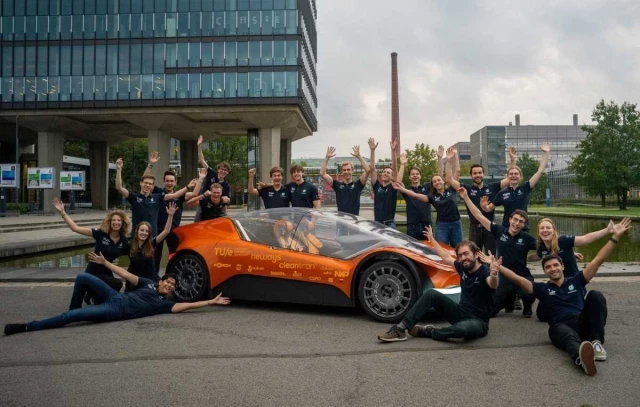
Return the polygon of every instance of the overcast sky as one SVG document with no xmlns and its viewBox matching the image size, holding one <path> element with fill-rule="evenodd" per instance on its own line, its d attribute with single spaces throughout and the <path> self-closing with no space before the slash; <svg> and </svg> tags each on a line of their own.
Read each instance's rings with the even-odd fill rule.
<svg viewBox="0 0 640 407">
<path fill-rule="evenodd" d="M 470 140 L 468 135 L 486 125 L 506 125 L 519 112 L 522 124 L 572 124 L 572 114 L 578 113 L 580 123 L 590 124 L 591 111 L 599 99 L 640 102 L 640 1 L 570 0 L 550 1 L 410 0 L 319 0 L 318 5 L 318 133 L 293 144 L 293 157 L 322 157 L 328 145 L 336 145 L 338 155 L 348 155 L 353 144 L 365 146 L 368 136 L 382 140 L 377 157 L 389 157 L 391 109 L 390 52 L 397 52 L 399 63 L 400 121 L 402 149 L 409 148 L 422 141 L 432 146 Z"/>
</svg>

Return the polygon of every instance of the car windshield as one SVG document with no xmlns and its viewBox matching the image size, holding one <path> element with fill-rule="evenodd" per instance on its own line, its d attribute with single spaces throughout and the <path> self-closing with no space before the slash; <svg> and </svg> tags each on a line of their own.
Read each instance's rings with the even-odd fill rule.
<svg viewBox="0 0 640 407">
<path fill-rule="evenodd" d="M 339 259 L 348 259 L 359 255 L 365 251 L 381 247 L 400 247 L 431 258 L 437 261 L 442 260 L 431 248 L 401 232 L 365 218 L 337 211 L 321 211 L 305 208 L 278 208 L 248 212 L 231 216 L 243 239 L 274 247 L 278 247 L 321 255 Z"/>
</svg>

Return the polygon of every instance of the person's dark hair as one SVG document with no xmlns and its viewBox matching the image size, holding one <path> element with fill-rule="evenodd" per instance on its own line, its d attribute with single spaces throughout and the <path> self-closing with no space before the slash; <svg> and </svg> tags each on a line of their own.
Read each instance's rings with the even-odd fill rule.
<svg viewBox="0 0 640 407">
<path fill-rule="evenodd" d="M 473 242 L 469 240 L 463 240 L 456 245 L 455 250 L 456 256 L 458 255 L 458 251 L 460 247 L 465 246 L 469 247 L 474 255 L 482 250 Z"/>
<path fill-rule="evenodd" d="M 388 168 L 389 169 L 391 169 L 392 171 L 392 176 L 393 174 L 393 169 L 392 166 L 388 165 L 386 165 L 383 167 L 383 171 Z"/>
<path fill-rule="evenodd" d="M 473 164 L 470 168 L 469 174 L 471 175 L 473 171 L 474 168 L 481 168 L 484 174 L 484 167 L 482 165 L 478 164 Z"/>
<path fill-rule="evenodd" d="M 226 161 L 222 161 L 217 165 L 217 169 L 218 169 L 222 168 L 227 170 L 227 171 L 229 174 L 231 170 L 231 166 L 230 163 Z"/>
<path fill-rule="evenodd" d="M 160 279 L 160 281 L 164 281 L 168 279 L 172 279 L 177 282 L 175 275 L 171 274 L 164 274 Z"/>
<path fill-rule="evenodd" d="M 291 166 L 290 170 L 290 174 L 293 175 L 296 171 L 300 171 L 304 173 L 304 168 L 300 165 L 296 164 L 296 165 Z"/>
<path fill-rule="evenodd" d="M 276 172 L 280 172 L 282 176 L 283 174 L 284 176 L 284 172 L 282 168 L 277 166 L 275 167 L 273 167 L 270 171 L 270 176 L 274 176 L 272 175 Z"/>
<path fill-rule="evenodd" d="M 414 167 L 409 168 L 408 172 L 410 175 L 411 171 L 418 171 L 421 176 L 422 174 L 421 170 L 417 167 L 413 166 Z"/>
<path fill-rule="evenodd" d="M 518 215 L 524 218 L 526 223 L 528 223 L 529 222 L 528 213 L 520 209 L 516 209 L 510 216 L 509 219 L 515 215 Z"/>
<path fill-rule="evenodd" d="M 555 259 L 559 261 L 562 266 L 564 266 L 563 260 L 562 259 L 559 255 L 555 254 L 549 254 L 543 258 L 541 262 L 543 268 L 544 270 L 544 267 L 547 262 Z"/>
<path fill-rule="evenodd" d="M 163 181 L 166 177 L 167 176 L 174 176 L 172 177 L 177 178 L 175 172 L 171 170 L 168 170 L 164 172 L 163 177 Z"/>
<path fill-rule="evenodd" d="M 155 177 L 151 175 L 142 175 L 140 179 L 140 182 L 144 182 L 144 180 L 149 179 L 151 179 L 154 184 L 155 182 Z"/>
</svg>

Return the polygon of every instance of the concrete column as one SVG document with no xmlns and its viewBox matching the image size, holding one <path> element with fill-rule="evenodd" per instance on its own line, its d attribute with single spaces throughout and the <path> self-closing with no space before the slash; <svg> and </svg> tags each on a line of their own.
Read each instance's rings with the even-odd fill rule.
<svg viewBox="0 0 640 407">
<path fill-rule="evenodd" d="M 109 172 L 109 145 L 105 142 L 89 142 L 90 175 L 92 209 L 99 210 L 108 210 L 108 193 L 110 185 Z"/>
<path fill-rule="evenodd" d="M 291 167 L 292 157 L 291 158 L 292 152 L 292 139 L 281 140 L 281 148 L 280 155 L 281 153 L 280 162 L 280 167 L 283 168 L 285 175 L 288 175 Z"/>
<path fill-rule="evenodd" d="M 268 180 L 270 171 L 275 166 L 280 166 L 280 152 L 281 132 L 280 128 L 273 128 L 269 129 L 259 129 L 259 146 L 260 168 L 260 175 L 262 180 Z M 288 173 L 285 173 L 285 183 L 289 181 Z"/>
<path fill-rule="evenodd" d="M 181 140 L 180 144 L 181 177 L 180 186 L 186 186 L 192 178 L 198 178 L 197 170 L 198 166 L 197 145 L 197 140 Z"/>
<path fill-rule="evenodd" d="M 38 132 L 38 167 L 52 167 L 56 170 L 53 179 L 53 189 L 44 189 L 43 200 L 43 204 L 44 211 L 52 211 L 52 201 L 54 197 L 60 198 L 60 188 L 59 177 L 63 167 L 63 154 L 65 138 L 64 134 L 44 132 Z"/>
<path fill-rule="evenodd" d="M 163 174 L 169 167 L 170 162 L 171 140 L 171 133 L 157 130 L 148 130 L 148 145 L 149 153 L 156 151 L 159 153 L 160 159 L 159 163 L 152 169 L 151 174 L 155 177 L 156 186 L 163 187 Z"/>
</svg>

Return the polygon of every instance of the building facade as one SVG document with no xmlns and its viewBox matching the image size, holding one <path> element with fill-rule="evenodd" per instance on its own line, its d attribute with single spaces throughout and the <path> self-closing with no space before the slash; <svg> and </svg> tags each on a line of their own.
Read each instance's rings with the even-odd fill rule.
<svg viewBox="0 0 640 407">
<path fill-rule="evenodd" d="M 19 162 L 20 149 L 33 144 L 37 145 L 39 166 L 61 167 L 62 155 L 58 158 L 59 144 L 70 138 L 90 141 L 92 154 L 104 156 L 110 144 L 136 137 L 149 137 L 149 149 L 158 150 L 168 164 L 178 139 L 182 172 L 195 176 L 195 141 L 200 133 L 209 141 L 221 136 L 243 136 L 255 148 L 250 157 L 262 172 L 273 166 L 290 162 L 291 142 L 310 135 L 317 130 L 316 63 L 317 59 L 316 0 L 0 0 L 0 141 L 3 147 L 1 162 Z M 95 177 L 106 177 L 106 159 L 100 158 L 100 169 Z M 102 207 L 103 194 L 93 194 L 97 207 Z M 17 147 L 14 134 L 17 126 L 19 138 Z"/>
</svg>

